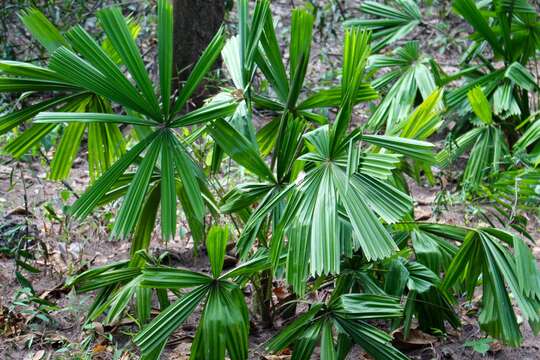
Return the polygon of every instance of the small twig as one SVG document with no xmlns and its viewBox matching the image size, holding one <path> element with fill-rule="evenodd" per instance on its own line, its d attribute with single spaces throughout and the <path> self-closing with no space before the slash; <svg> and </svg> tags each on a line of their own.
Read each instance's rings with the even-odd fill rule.
<svg viewBox="0 0 540 360">
<path fill-rule="evenodd" d="M 28 238 L 30 237 L 29 228 L 28 216 L 29 212 L 28 201 L 27 191 L 26 184 L 24 179 L 24 175 L 22 170 L 22 166 L 20 164 L 18 165 L 22 183 L 23 187 L 23 195 L 25 214 L 25 222 L 26 230 L 25 228 L 26 237 Z"/>
<path fill-rule="evenodd" d="M 27 242 L 30 237 L 29 225 L 28 216 L 28 199 L 26 186 L 22 169 L 22 165 L 18 164 L 19 171 L 23 187 L 23 197 L 25 213 L 24 212 L 25 226 L 25 231 L 24 240 L 21 239 L 18 243 L 16 253 L 15 260 L 16 258 L 15 265 L 15 271 L 17 272 L 19 271 L 20 255 L 21 248 L 26 249 Z"/>
<path fill-rule="evenodd" d="M 345 10 L 342 5 L 341 2 L 341 0 L 336 0 L 334 1 L 337 6 L 341 16 L 341 19 L 344 20 L 346 19 L 346 14 Z"/>
</svg>

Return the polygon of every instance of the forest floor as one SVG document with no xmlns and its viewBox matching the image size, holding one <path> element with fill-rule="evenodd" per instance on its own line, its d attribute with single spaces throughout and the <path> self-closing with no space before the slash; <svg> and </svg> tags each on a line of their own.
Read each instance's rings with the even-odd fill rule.
<svg viewBox="0 0 540 360">
<path fill-rule="evenodd" d="M 84 317 L 95 294 L 76 294 L 63 286 L 66 279 L 88 268 L 129 257 L 129 241 L 110 240 L 109 233 L 114 208 L 103 209 L 82 223 L 66 222 L 62 210 L 83 192 L 89 181 L 85 157 L 83 153 L 76 163 L 66 184 L 48 181 L 46 160 L 39 156 L 28 157 L 23 161 L 14 161 L 6 157 L 0 157 L 0 248 L 23 238 L 30 238 L 28 249 L 41 255 L 32 263 L 39 273 L 23 272 L 31 283 L 37 296 L 50 304 L 39 306 L 32 302 L 27 302 L 15 275 L 16 265 L 14 258 L 0 254 L 0 359 L 22 359 L 35 360 L 63 358 L 68 359 L 84 358 L 83 343 L 89 342 L 93 359 L 134 359 L 134 349 L 129 343 L 129 334 L 136 329 L 131 319 L 125 319 L 113 327 L 107 327 L 98 322 L 83 327 Z M 473 315 L 481 298 L 481 293 L 471 301 L 463 301 L 458 305 L 463 327 L 436 338 L 415 329 L 408 341 L 396 341 L 395 345 L 415 359 L 540 359 L 540 337 L 534 337 L 527 324 L 523 324 L 524 344 L 518 349 L 507 348 L 496 342 L 491 342 L 489 351 L 483 356 L 472 347 L 481 348 L 484 338 Z M 359 0 L 346 0 L 342 8 L 323 7 L 317 18 L 308 89 L 323 87 L 334 81 L 341 61 L 342 20 L 357 16 Z M 447 72 L 453 71 L 464 46 L 460 32 L 467 30 L 449 12 L 447 4 L 437 11 L 425 10 L 426 24 L 411 36 L 421 44 L 426 56 L 434 56 Z M 415 214 L 418 219 L 457 224 L 481 223 L 477 208 L 467 204 L 440 200 L 439 193 L 456 193 L 456 179 L 451 170 L 438 176 L 440 181 L 435 186 L 419 185 L 410 180 L 409 184 L 416 203 Z M 165 245 L 155 233 L 151 246 L 154 252 L 168 252 L 171 265 L 207 271 L 209 263 L 203 254 L 194 258 L 187 225 L 183 223 L 177 237 Z M 10 55 L 19 61 L 44 56 L 23 36 L 17 35 L 23 31 L 14 14 L 4 14 L 3 25 L 4 57 Z M 198 319 L 196 314 L 176 332 L 167 346 L 164 359 L 187 359 Z M 254 359 L 288 359 L 289 354 L 267 355 L 261 345 L 279 330 L 285 320 L 276 319 L 275 329 L 264 329 L 255 321 L 252 325 L 250 356 Z M 143 25 L 142 46 L 148 48 L 146 55 L 150 60 L 153 54 L 152 27 L 148 15 L 153 9 L 143 1 L 132 1 L 130 9 Z M 288 38 L 291 0 L 272 1 L 273 12 L 279 19 L 278 27 L 283 41 Z M 92 28 L 95 23 L 90 11 L 112 1 L 88 1 L 76 16 Z M 531 243 L 535 255 L 540 262 L 540 224 L 534 215 L 529 215 L 528 230 L 537 243 Z M 350 359 L 370 359 L 359 348 L 351 354 Z M 75 23 L 75 16 L 65 17 L 57 14 L 65 26 Z M 365 118 L 365 109 L 359 108 L 355 114 L 359 121 Z M 445 26 L 438 26 L 440 16 L 445 16 Z M 23 1 L 10 0 L 14 9 Z M 235 14 L 229 14 L 231 24 Z M 302 1 L 296 0 L 295 5 L 302 5 Z"/>
</svg>

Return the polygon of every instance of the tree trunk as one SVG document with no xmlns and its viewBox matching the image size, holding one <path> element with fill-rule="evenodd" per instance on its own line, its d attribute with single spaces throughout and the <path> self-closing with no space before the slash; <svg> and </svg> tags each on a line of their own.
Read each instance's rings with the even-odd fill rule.
<svg viewBox="0 0 540 360">
<path fill-rule="evenodd" d="M 225 10 L 225 0 L 173 0 L 174 16 L 174 60 L 179 82 L 186 80 L 193 66 L 196 62 L 223 22 Z"/>
</svg>

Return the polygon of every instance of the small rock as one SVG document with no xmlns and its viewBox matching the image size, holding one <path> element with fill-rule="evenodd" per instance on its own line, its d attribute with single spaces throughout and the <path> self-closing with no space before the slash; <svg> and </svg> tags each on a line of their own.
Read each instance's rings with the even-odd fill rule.
<svg viewBox="0 0 540 360">
<path fill-rule="evenodd" d="M 427 220 L 431 218 L 432 217 L 432 213 L 431 209 L 427 209 L 422 207 L 418 207 L 420 208 L 415 209 L 415 219 L 418 221 Z"/>
<path fill-rule="evenodd" d="M 9 179 L 11 176 L 12 170 L 13 169 L 9 167 L 4 165 L 0 165 L 0 179 L 5 180 Z"/>
<path fill-rule="evenodd" d="M 76 259 L 80 257 L 81 251 L 82 250 L 80 245 L 78 242 L 74 242 L 69 245 L 69 252 L 71 253 L 72 257 Z"/>
</svg>

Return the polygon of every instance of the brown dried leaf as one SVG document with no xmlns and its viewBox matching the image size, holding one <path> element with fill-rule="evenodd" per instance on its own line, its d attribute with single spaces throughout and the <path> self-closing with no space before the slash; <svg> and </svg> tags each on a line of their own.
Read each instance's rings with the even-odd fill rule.
<svg viewBox="0 0 540 360">
<path fill-rule="evenodd" d="M 98 353 L 105 352 L 107 350 L 107 346 L 102 344 L 97 344 L 93 347 L 92 352 L 93 353 Z"/>
<path fill-rule="evenodd" d="M 425 333 L 418 329 L 410 329 L 408 337 L 404 338 L 402 328 L 401 328 L 393 332 L 394 339 L 393 343 L 397 348 L 407 350 L 411 350 L 421 348 L 432 345 L 438 341 L 437 337 L 429 334 Z"/>
<path fill-rule="evenodd" d="M 40 360 L 44 358 L 45 354 L 45 350 L 40 350 L 38 351 L 33 355 L 32 360 Z"/>
</svg>

